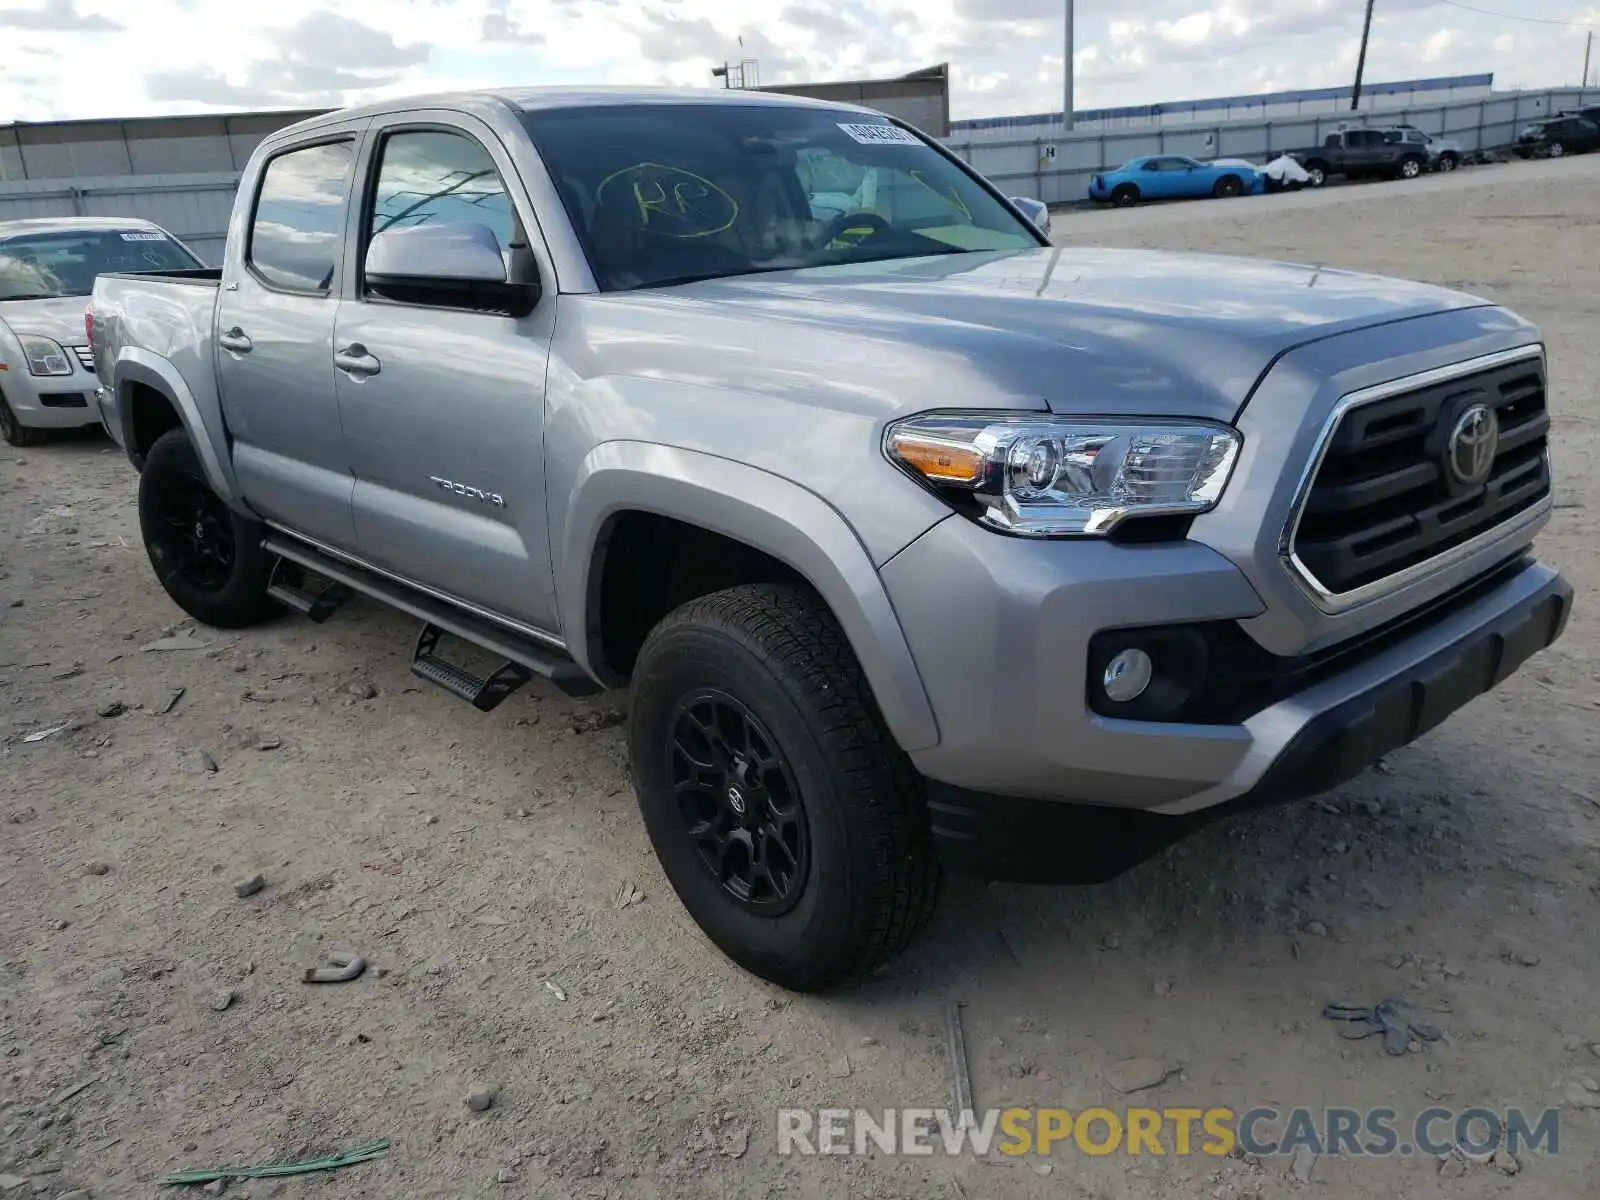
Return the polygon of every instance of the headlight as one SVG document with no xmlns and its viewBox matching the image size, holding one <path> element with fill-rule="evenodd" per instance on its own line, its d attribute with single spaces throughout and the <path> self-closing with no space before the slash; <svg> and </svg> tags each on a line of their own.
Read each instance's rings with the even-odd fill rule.
<svg viewBox="0 0 1600 1200">
<path fill-rule="evenodd" d="M 62 346 L 51 338 L 36 335 L 19 335 L 18 341 L 28 361 L 30 372 L 36 376 L 63 376 L 72 374 L 72 367 Z"/>
<path fill-rule="evenodd" d="M 1010 533 L 1034 537 L 1103 536 L 1129 518 L 1203 513 L 1215 505 L 1228 479 L 1242 442 L 1237 431 L 1208 422 L 1128 420 L 992 414 L 929 414 L 893 422 L 886 431 L 885 450 L 890 458 L 937 489 L 968 493 L 979 502 L 981 522 Z"/>
</svg>

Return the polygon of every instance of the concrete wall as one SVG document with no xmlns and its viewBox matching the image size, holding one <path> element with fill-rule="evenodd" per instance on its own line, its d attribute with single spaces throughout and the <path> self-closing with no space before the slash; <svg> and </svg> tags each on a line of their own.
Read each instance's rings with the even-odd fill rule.
<svg viewBox="0 0 1600 1200">
<path fill-rule="evenodd" d="M 1284 150 L 1318 145 L 1326 135 L 1351 122 L 1349 112 L 1278 119 L 1198 123 L 1107 131 L 1050 132 L 1002 140 L 982 140 L 958 135 L 946 140 L 949 147 L 1010 194 L 1033 196 L 1050 204 L 1083 200 L 1091 175 L 1142 156 L 1169 153 L 1199 158 L 1240 157 L 1262 162 Z M 1560 90 L 1494 94 L 1475 100 L 1460 100 L 1383 111 L 1382 121 L 1412 124 L 1428 132 L 1455 138 L 1468 150 L 1502 147 L 1514 141 L 1523 124 L 1562 111 L 1600 102 L 1600 91 Z"/>
</svg>

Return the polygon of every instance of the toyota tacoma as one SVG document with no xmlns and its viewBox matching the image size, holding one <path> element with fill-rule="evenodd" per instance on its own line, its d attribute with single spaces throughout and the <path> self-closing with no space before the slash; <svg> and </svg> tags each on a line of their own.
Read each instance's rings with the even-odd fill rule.
<svg viewBox="0 0 1600 1200">
<path fill-rule="evenodd" d="M 1545 354 L 1538 329 L 1505 308 L 1452 290 L 1327 268 L 1205 256 L 1051 246 L 1040 205 L 1009 199 L 936 142 L 876 111 L 767 94 L 576 89 L 431 96 L 324 114 L 269 135 L 244 170 L 220 269 L 101 275 L 88 317 L 105 406 L 139 478 L 137 510 L 154 573 L 177 606 L 210 626 L 242 628 L 290 609 L 322 622 L 360 592 L 418 619 L 413 671 L 487 712 L 535 675 L 574 695 L 631 687 L 627 746 L 641 814 L 667 879 L 709 939 L 745 968 L 796 991 L 831 988 L 871 970 L 909 941 L 930 913 L 943 867 L 1035 882 L 1105 880 L 1214 816 L 1332 789 L 1498 683 L 1563 631 L 1572 591 L 1530 548 L 1552 509 Z"/>
</svg>

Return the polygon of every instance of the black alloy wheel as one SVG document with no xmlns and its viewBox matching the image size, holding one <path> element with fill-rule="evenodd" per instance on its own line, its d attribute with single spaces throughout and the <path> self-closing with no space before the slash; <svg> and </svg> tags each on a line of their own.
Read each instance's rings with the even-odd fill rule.
<svg viewBox="0 0 1600 1200">
<path fill-rule="evenodd" d="M 197 588 L 216 591 L 225 586 L 232 574 L 236 556 L 236 548 L 231 521 L 225 507 L 198 472 L 185 472 L 175 478 L 158 498 L 158 517 L 167 532 L 163 540 L 174 569 Z"/>
<path fill-rule="evenodd" d="M 703 865 L 730 896 L 755 915 L 775 917 L 793 909 L 806 885 L 810 855 L 809 832 L 802 800 L 792 772 L 771 732 L 745 705 L 721 690 L 707 689 L 689 696 L 678 706 L 672 722 L 667 767 L 685 831 Z"/>
</svg>

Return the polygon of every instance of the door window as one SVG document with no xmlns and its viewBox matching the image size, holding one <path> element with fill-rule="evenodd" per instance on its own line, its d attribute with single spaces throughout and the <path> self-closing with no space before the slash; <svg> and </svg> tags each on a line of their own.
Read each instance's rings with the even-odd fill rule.
<svg viewBox="0 0 1600 1200">
<path fill-rule="evenodd" d="M 370 236 L 388 229 L 432 225 L 476 223 L 492 232 L 504 258 L 514 243 L 515 215 L 513 205 L 488 151 L 478 141 L 461 134 L 437 130 L 409 130 L 390 134 L 383 142 L 376 186 L 372 195 L 367 228 Z"/>
<path fill-rule="evenodd" d="M 265 284 L 283 290 L 327 295 L 340 259 L 345 207 L 354 155 L 349 141 L 322 144 L 291 151 L 272 158 L 263 173 L 252 218 L 247 249 L 247 263 Z"/>
</svg>

